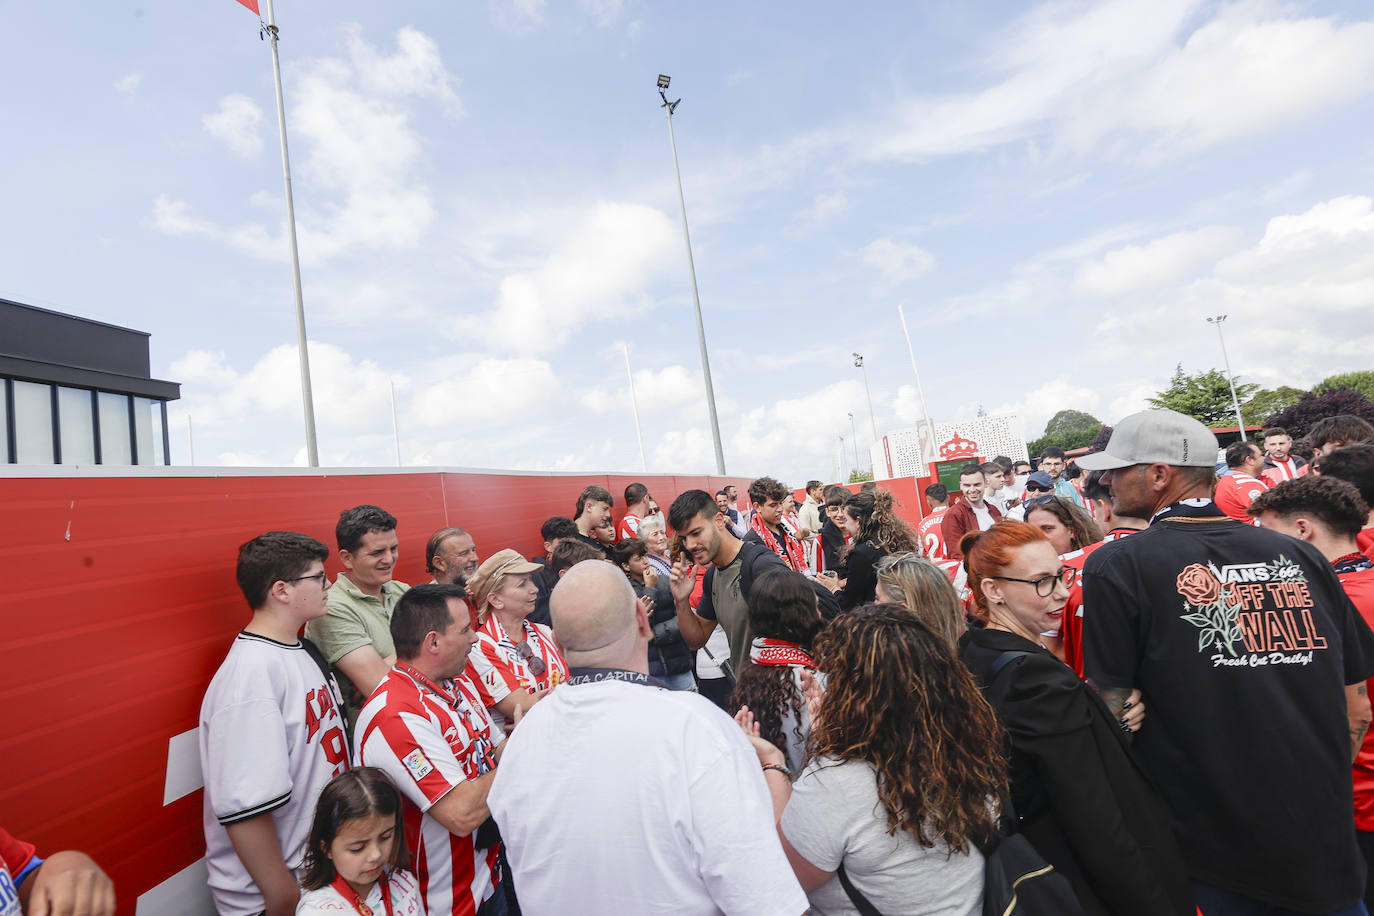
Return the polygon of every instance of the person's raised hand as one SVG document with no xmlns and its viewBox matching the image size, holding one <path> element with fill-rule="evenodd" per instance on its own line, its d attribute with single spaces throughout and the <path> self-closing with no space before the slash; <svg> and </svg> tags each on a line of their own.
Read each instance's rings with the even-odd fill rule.
<svg viewBox="0 0 1374 916">
<path fill-rule="evenodd" d="M 747 706 L 742 706 L 734 718 L 753 747 L 761 764 L 769 764 L 785 766 L 786 762 L 785 755 L 773 744 L 760 736 L 760 726 Z"/>
<path fill-rule="evenodd" d="M 115 912 L 114 886 L 110 879 L 90 857 L 78 851 L 67 850 L 49 856 L 33 877 L 26 912 L 32 916 L 109 916 Z"/>
<path fill-rule="evenodd" d="M 695 575 L 692 562 L 686 553 L 673 564 L 670 576 L 670 590 L 675 602 L 681 602 L 689 599 L 695 587 Z"/>
<path fill-rule="evenodd" d="M 658 582 L 659 576 L 658 571 L 652 566 L 647 566 L 644 571 L 644 582 L 647 587 L 652 588 L 656 587 Z"/>
</svg>

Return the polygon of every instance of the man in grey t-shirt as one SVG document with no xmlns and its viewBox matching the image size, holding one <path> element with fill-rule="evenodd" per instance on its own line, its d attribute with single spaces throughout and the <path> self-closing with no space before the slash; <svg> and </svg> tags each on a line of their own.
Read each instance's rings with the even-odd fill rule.
<svg viewBox="0 0 1374 916">
<path fill-rule="evenodd" d="M 736 675 L 748 661 L 752 634 L 748 622 L 748 607 L 740 582 L 743 564 L 742 543 L 733 533 L 726 518 L 710 495 L 703 490 L 689 490 L 678 496 L 669 509 L 669 523 L 683 540 L 684 549 L 691 559 L 684 558 L 674 565 L 670 583 L 681 633 L 688 646 L 695 651 L 704 645 L 719 622 L 729 639 L 731 663 Z M 691 609 L 689 602 L 695 583 L 690 562 L 703 566 L 714 565 L 708 594 L 704 594 L 696 612 Z M 778 556 L 765 548 L 754 562 L 755 566 L 787 568 Z"/>
</svg>

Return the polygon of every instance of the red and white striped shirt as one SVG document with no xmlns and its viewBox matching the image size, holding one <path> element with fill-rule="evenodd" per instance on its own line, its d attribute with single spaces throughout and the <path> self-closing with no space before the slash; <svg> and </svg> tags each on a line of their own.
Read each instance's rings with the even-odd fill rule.
<svg viewBox="0 0 1374 916">
<path fill-rule="evenodd" d="M 617 529 L 617 542 L 630 538 L 638 537 L 638 530 L 641 518 L 632 514 L 626 514 L 621 520 Z"/>
<path fill-rule="evenodd" d="M 1082 623 L 1083 613 L 1083 591 L 1082 572 L 1088 556 L 1101 545 L 1135 533 L 1137 529 L 1127 528 L 1115 528 L 1104 535 L 1103 540 L 1060 556 L 1063 565 L 1074 568 L 1079 576 L 1069 591 L 1069 595 L 1062 613 L 1060 631 L 1065 661 L 1079 676 L 1083 677 Z"/>
<path fill-rule="evenodd" d="M 926 557 L 934 562 L 947 559 L 947 555 L 941 525 L 943 517 L 948 510 L 948 505 L 933 509 L 931 513 L 921 520 L 918 529 L 920 543 Z"/>
<path fill-rule="evenodd" d="M 1256 497 L 1269 488 L 1266 482 L 1236 471 L 1218 478 L 1213 500 L 1218 509 L 1234 520 L 1250 523 L 1258 523 L 1245 510 Z"/>
<path fill-rule="evenodd" d="M 490 710 L 493 721 L 504 727 L 504 716 L 494 710 L 495 706 L 516 690 L 536 691 L 554 686 L 568 677 L 568 668 L 550 628 L 522 619 L 523 633 L 519 641 L 527 641 L 533 657 L 542 658 L 546 669 L 540 677 L 532 674 L 527 661 L 521 658 L 517 642 L 511 638 L 495 615 L 491 613 L 477 631 L 478 641 L 470 651 L 467 676 L 475 687 L 481 702 Z"/>
<path fill-rule="evenodd" d="M 500 878 L 497 863 L 499 843 L 485 850 L 474 849 L 474 835 L 456 836 L 426 812 L 457 785 L 485 774 L 494 767 L 493 753 L 506 736 L 492 723 L 468 678 L 462 677 L 436 685 L 449 695 L 439 695 L 399 668 L 393 668 L 367 701 L 356 723 L 357 758 L 365 765 L 381 768 L 401 790 L 406 839 L 414 855 L 414 868 L 429 916 L 474 916 L 481 903 L 496 893 Z"/>
</svg>

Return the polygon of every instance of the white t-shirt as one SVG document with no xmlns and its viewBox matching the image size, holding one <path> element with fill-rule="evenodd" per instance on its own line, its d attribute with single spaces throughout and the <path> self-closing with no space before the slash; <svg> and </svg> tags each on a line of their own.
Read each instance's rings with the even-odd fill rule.
<svg viewBox="0 0 1374 916">
<path fill-rule="evenodd" d="M 349 767 L 349 755 L 334 686 L 300 644 L 287 645 L 257 634 L 240 633 L 207 689 L 200 712 L 199 744 L 205 785 L 203 811 L 210 889 L 220 916 L 251 916 L 264 910 L 264 899 L 231 845 L 225 826 L 270 813 L 288 869 L 299 870 L 302 865 L 317 798 L 331 778 Z"/>
<path fill-rule="evenodd" d="M 906 916 L 978 916 L 982 909 L 984 868 L 983 855 L 971 846 L 968 855 L 950 855 L 943 841 L 925 849 L 905 830 L 889 836 L 886 814 L 878 799 L 875 770 L 866 762 L 823 758 L 808 765 L 797 780 L 781 821 L 783 834 L 802 857 L 823 871 L 836 871 L 842 863 L 853 885 L 882 913 L 900 913 Z M 836 877 L 809 893 L 813 913 L 823 916 L 846 916 L 858 913 Z"/>
<path fill-rule="evenodd" d="M 808 903 L 783 853 L 775 826 L 771 801 L 755 751 L 732 719 L 700 695 L 617 681 L 561 685 L 533 708 L 511 735 L 488 798 L 488 806 L 501 828 L 522 908 L 529 913 L 610 913 L 640 916 L 717 916 L 722 913 L 764 916 L 800 916 Z"/>
<path fill-rule="evenodd" d="M 970 506 L 976 517 L 979 525 L 979 529 L 985 531 L 993 525 L 994 520 L 988 508 L 986 502 L 981 506 Z"/>
<path fill-rule="evenodd" d="M 383 881 L 389 882 L 393 916 L 425 916 L 425 911 L 416 879 L 409 871 L 399 870 L 381 880 L 375 882 L 364 904 L 377 916 L 382 916 L 388 912 L 384 905 L 382 890 Z M 353 905 L 330 885 L 320 889 L 304 892 L 296 908 L 296 916 L 327 916 L 331 914 L 357 915 Z"/>
</svg>

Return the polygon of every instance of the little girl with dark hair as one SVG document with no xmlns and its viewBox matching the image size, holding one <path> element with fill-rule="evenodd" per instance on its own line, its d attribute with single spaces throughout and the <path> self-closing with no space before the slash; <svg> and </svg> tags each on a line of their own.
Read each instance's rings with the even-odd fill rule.
<svg viewBox="0 0 1374 916">
<path fill-rule="evenodd" d="M 301 883 L 305 891 L 296 910 L 297 916 L 320 914 L 354 914 L 369 916 L 426 916 L 416 879 L 407 869 L 411 858 L 404 837 L 400 794 L 382 770 L 374 767 L 358 767 L 332 778 L 319 797 L 306 855 L 306 873 Z"/>
</svg>

